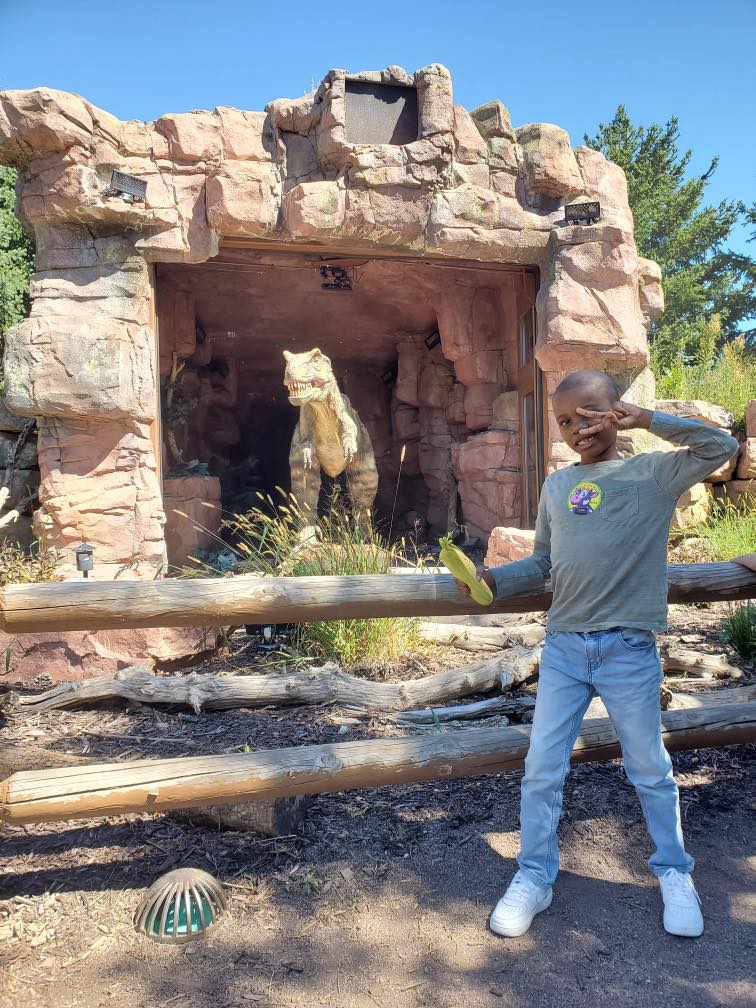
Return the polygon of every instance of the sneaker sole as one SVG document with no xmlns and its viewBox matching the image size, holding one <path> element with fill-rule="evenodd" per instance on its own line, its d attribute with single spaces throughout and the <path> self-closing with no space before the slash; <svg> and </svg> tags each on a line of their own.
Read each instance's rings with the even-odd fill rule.
<svg viewBox="0 0 756 1008">
<path fill-rule="evenodd" d="M 516 927 L 497 924 L 494 919 L 493 914 L 489 919 L 489 927 L 492 932 L 503 937 L 517 937 L 527 932 L 531 926 L 534 919 L 537 914 L 549 908 L 552 902 L 553 896 L 553 891 L 546 898 L 533 912 L 529 919 L 522 925 Z"/>
<path fill-rule="evenodd" d="M 675 936 L 691 938 L 698 938 L 703 934 L 704 928 L 703 926 L 695 930 L 691 929 L 685 930 L 680 929 L 678 930 L 672 930 L 664 924 L 665 931 L 669 934 Z"/>
</svg>

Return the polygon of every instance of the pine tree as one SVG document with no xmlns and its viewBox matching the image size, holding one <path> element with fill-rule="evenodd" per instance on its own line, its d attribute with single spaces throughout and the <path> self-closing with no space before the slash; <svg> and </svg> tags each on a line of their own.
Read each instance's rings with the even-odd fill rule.
<svg viewBox="0 0 756 1008">
<path fill-rule="evenodd" d="M 700 359 L 711 330 L 711 319 L 716 316 L 722 343 L 737 337 L 749 320 L 756 318 L 756 262 L 750 257 L 730 251 L 726 245 L 734 225 L 747 214 L 742 202 L 726 199 L 715 205 L 703 205 L 706 187 L 719 162 L 715 157 L 702 175 L 687 177 L 693 152 L 680 153 L 678 119 L 674 117 L 665 125 L 635 126 L 621 104 L 610 124 L 600 123 L 595 137 L 585 136 L 585 143 L 624 168 L 628 182 L 629 200 L 635 222 L 635 238 L 640 254 L 657 262 L 661 266 L 666 305 L 664 315 L 649 331 L 654 357 L 660 368 L 670 368 L 679 359 Z"/>
<path fill-rule="evenodd" d="M 28 288 L 33 268 L 34 248 L 14 212 L 16 173 L 14 169 L 0 164 L 0 339 L 10 326 L 24 318 L 28 312 L 29 304 Z"/>
</svg>

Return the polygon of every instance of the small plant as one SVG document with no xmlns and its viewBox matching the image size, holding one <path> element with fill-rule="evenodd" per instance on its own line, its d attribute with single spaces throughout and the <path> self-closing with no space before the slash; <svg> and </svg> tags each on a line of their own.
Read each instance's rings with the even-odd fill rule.
<svg viewBox="0 0 756 1008">
<path fill-rule="evenodd" d="M 2 540 L 0 544 L 0 587 L 9 584 L 53 582 L 59 580 L 57 569 L 59 560 L 57 554 L 54 550 L 37 547 L 30 553 L 26 553 L 24 549 L 7 540 Z"/>
<path fill-rule="evenodd" d="M 735 425 L 742 428 L 748 401 L 756 396 L 756 354 L 747 347 L 743 335 L 723 345 L 721 352 L 716 357 L 714 347 L 719 333 L 718 320 L 714 319 L 710 325 L 714 332 L 701 339 L 696 359 L 687 361 L 681 357 L 670 369 L 663 371 L 652 355 L 652 367 L 657 377 L 657 398 L 698 399 L 711 402 L 723 407 L 734 416 Z"/>
<path fill-rule="evenodd" d="M 688 530 L 686 538 L 694 538 L 709 560 L 714 561 L 727 561 L 744 554 L 756 552 L 756 514 L 755 501 L 747 502 L 746 507 L 737 507 L 729 501 L 715 504 L 710 515 L 706 521 Z"/>
<path fill-rule="evenodd" d="M 317 519 L 300 508 L 295 498 L 282 492 L 282 502 L 277 504 L 270 495 L 257 494 L 260 504 L 245 514 L 233 515 L 221 523 L 224 535 L 233 545 L 222 543 L 235 557 L 233 574 L 255 573 L 271 576 L 315 576 L 385 574 L 405 560 L 396 546 L 391 546 L 370 526 L 367 530 L 350 515 L 342 498 L 336 493 L 326 516 Z M 393 618 L 321 621 L 296 625 L 292 644 L 300 654 L 320 660 L 332 659 L 349 668 L 364 665 L 385 668 L 415 649 L 418 642 L 418 619 L 397 617 Z M 222 569 L 202 558 L 192 558 L 195 565 L 182 572 L 190 576 L 217 576 L 228 571 L 228 564 Z"/>
<path fill-rule="evenodd" d="M 750 660 L 756 658 L 756 604 L 749 601 L 734 608 L 730 614 L 723 620 L 722 627 L 723 634 L 728 643 L 733 646 L 742 658 Z"/>
</svg>

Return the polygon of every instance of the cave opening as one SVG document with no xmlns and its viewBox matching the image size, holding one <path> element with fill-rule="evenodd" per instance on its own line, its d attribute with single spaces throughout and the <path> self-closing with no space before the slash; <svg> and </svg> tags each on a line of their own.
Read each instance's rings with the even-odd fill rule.
<svg viewBox="0 0 756 1008">
<path fill-rule="evenodd" d="M 537 272 L 529 267 L 365 255 L 327 254 L 321 251 L 273 251 L 223 244 L 219 255 L 203 264 L 162 264 L 156 267 L 156 297 L 161 383 L 162 475 L 169 563 L 180 567 L 188 556 L 220 548 L 219 514 L 242 513 L 259 504 L 259 496 L 290 490 L 289 452 L 300 409 L 291 403 L 284 382 L 284 351 L 299 355 L 317 348 L 328 358 L 341 393 L 347 396 L 370 438 L 379 480 L 372 512 L 378 528 L 428 541 L 461 523 L 469 535 L 485 538 L 494 524 L 531 525 L 538 484 L 535 473 L 539 444 L 539 377 L 534 355 Z M 332 490 L 332 481 L 323 474 L 323 491 Z"/>
</svg>

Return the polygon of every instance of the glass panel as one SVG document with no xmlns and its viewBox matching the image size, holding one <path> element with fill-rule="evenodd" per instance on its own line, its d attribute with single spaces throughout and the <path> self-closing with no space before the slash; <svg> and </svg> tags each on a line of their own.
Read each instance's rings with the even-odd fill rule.
<svg viewBox="0 0 756 1008">
<path fill-rule="evenodd" d="M 534 318 L 534 312 L 531 308 L 520 320 L 520 338 L 519 359 L 520 367 L 533 360 L 534 356 L 535 333 Z"/>
<path fill-rule="evenodd" d="M 522 485 L 523 489 L 522 516 L 523 527 L 534 529 L 537 514 L 538 500 L 537 461 L 537 437 L 535 411 L 535 397 L 531 392 L 521 398 L 521 432 L 522 444 L 521 455 L 523 471 Z"/>
</svg>

